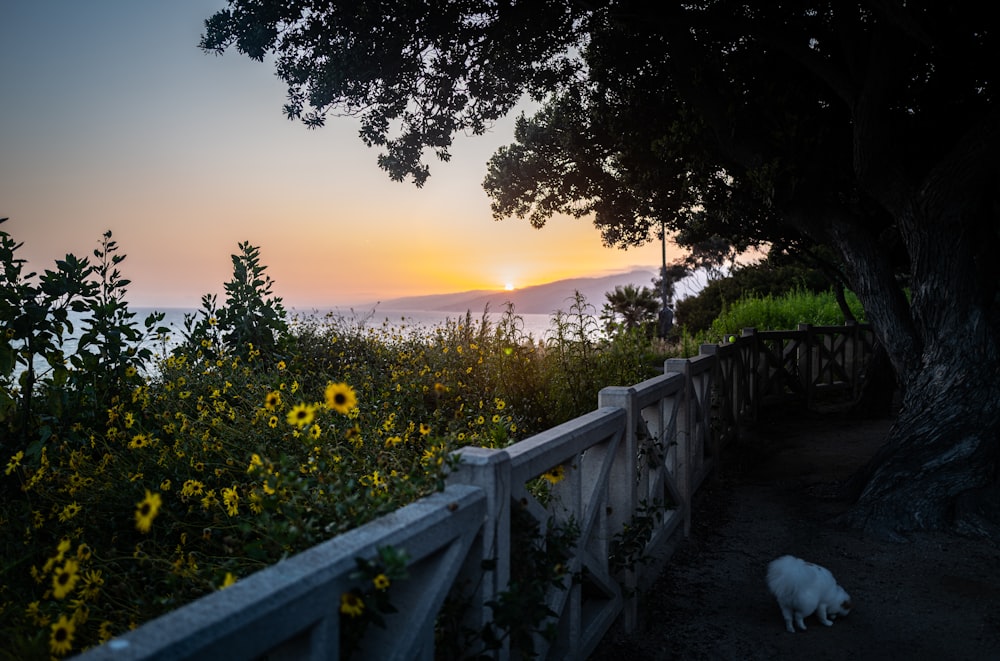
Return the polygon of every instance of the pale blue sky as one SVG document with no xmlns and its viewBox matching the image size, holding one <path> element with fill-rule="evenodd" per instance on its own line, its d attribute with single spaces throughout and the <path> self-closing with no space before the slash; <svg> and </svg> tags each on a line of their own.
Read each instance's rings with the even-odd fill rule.
<svg viewBox="0 0 1000 661">
<path fill-rule="evenodd" d="M 121 268 L 133 282 L 129 298 L 134 305 L 197 307 L 201 294 L 219 291 L 231 272 L 230 256 L 245 239 L 258 246 L 281 295 L 290 306 L 328 306 L 406 295 L 531 285 L 567 277 L 601 275 L 634 267 L 655 268 L 661 257 L 658 243 L 625 252 L 601 247 L 599 234 L 587 220 L 557 219 L 540 232 L 518 218 L 494 223 L 481 184 L 489 155 L 512 138 L 512 117 L 500 123 L 486 136 L 457 138 L 451 163 L 432 163 L 432 177 L 423 189 L 391 181 L 376 165 L 377 152 L 361 145 L 354 119 L 332 117 L 325 128 L 313 131 L 282 116 L 285 89 L 270 67 L 232 52 L 217 58 L 196 48 L 206 17 L 226 4 L 220 0 L 4 0 L 0 7 L 0 216 L 10 216 L 3 229 L 25 244 L 21 254 L 43 269 L 68 252 L 88 256 L 108 228 L 128 258 Z"/>
</svg>

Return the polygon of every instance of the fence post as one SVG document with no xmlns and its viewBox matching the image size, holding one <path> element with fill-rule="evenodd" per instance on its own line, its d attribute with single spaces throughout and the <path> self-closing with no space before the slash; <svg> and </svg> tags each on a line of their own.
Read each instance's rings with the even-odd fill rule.
<svg viewBox="0 0 1000 661">
<path fill-rule="evenodd" d="M 494 619 L 487 604 L 508 588 L 510 577 L 510 540 L 511 464 L 507 451 L 468 446 L 459 449 L 460 464 L 446 479 L 446 484 L 464 484 L 480 487 L 485 491 L 487 499 L 487 513 L 479 537 L 473 545 L 479 550 L 470 552 L 464 568 L 456 584 L 469 588 L 470 606 L 464 622 L 477 632 Z M 505 641 L 501 649 L 496 652 L 495 659 L 509 659 L 509 641 Z"/>
<path fill-rule="evenodd" d="M 676 428 L 677 456 L 678 456 L 677 481 L 678 490 L 683 498 L 683 524 L 685 537 L 690 535 L 692 490 L 691 457 L 694 420 L 693 419 L 692 385 L 690 371 L 690 364 L 688 360 L 676 358 L 666 360 L 664 368 L 665 374 L 670 372 L 681 373 L 684 377 L 683 401 L 678 409 Z"/>
<path fill-rule="evenodd" d="M 799 323 L 796 329 L 804 335 L 800 345 L 798 359 L 799 378 L 803 388 L 805 399 L 806 409 L 811 410 L 814 403 L 814 395 L 813 372 L 814 353 L 819 354 L 815 346 L 815 339 L 811 324 Z"/>
<path fill-rule="evenodd" d="M 851 402 L 858 402 L 861 393 L 860 380 L 862 363 L 861 358 L 863 351 L 859 351 L 859 341 L 861 337 L 861 330 L 859 325 L 856 320 L 846 320 L 845 325 L 849 330 L 849 334 L 850 341 L 844 344 L 845 349 L 844 353 L 845 373 L 849 374 L 851 386 Z"/>
<path fill-rule="evenodd" d="M 744 364 L 747 372 L 745 376 L 747 380 L 746 391 L 746 396 L 749 400 L 747 407 L 751 421 L 757 421 L 759 411 L 760 379 L 759 372 L 760 355 L 756 328 L 751 327 L 742 329 L 741 342 L 748 343 L 747 356 Z"/>
<path fill-rule="evenodd" d="M 638 505 L 637 483 L 638 467 L 638 443 L 636 434 L 639 412 L 635 404 L 636 392 L 632 387 L 605 387 L 598 393 L 598 407 L 616 407 L 624 409 L 626 414 L 624 434 L 613 461 L 609 482 L 609 503 L 611 510 L 609 518 L 609 530 L 612 535 L 622 532 L 633 516 Z M 626 567 L 619 577 L 623 595 L 622 625 L 626 633 L 633 633 L 638 627 L 638 608 L 637 577 L 634 568 Z"/>
</svg>

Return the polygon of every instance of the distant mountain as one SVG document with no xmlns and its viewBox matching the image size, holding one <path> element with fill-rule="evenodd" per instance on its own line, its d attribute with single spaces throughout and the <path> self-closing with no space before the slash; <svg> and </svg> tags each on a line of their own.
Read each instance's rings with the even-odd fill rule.
<svg viewBox="0 0 1000 661">
<path fill-rule="evenodd" d="M 406 297 L 384 300 L 379 303 L 380 309 L 436 311 L 463 313 L 467 311 L 480 314 L 488 305 L 491 311 L 500 312 L 508 301 L 513 303 L 515 312 L 526 314 L 550 314 L 557 310 L 568 311 L 574 293 L 578 291 L 599 311 L 606 301 L 605 294 L 620 286 L 631 284 L 640 287 L 652 287 L 656 269 L 632 271 L 608 276 L 566 279 L 544 284 L 507 291 L 474 290 L 456 293 Z"/>
</svg>

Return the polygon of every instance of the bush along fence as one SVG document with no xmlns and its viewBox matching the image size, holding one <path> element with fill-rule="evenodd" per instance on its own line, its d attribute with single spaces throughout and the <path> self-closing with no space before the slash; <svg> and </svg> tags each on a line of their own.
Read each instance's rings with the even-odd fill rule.
<svg viewBox="0 0 1000 661">
<path fill-rule="evenodd" d="M 596 410 L 503 449 L 463 448 L 443 490 L 271 566 L 80 655 L 79 659 L 341 659 L 528 658 L 585 659 L 616 621 L 628 631 L 636 628 L 639 587 L 651 584 L 667 559 L 673 542 L 691 530 L 691 500 L 741 426 L 772 402 L 794 400 L 811 407 L 828 397 L 857 398 L 874 345 L 872 330 L 862 324 L 761 332 L 749 328 L 717 345 L 703 345 L 695 358 L 666 360 L 663 374 L 631 386 L 603 388 Z"/>
</svg>

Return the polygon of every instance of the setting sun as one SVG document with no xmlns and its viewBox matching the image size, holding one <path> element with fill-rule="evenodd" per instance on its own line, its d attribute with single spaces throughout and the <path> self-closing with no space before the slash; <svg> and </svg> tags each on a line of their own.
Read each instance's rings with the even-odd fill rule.
<svg viewBox="0 0 1000 661">
<path fill-rule="evenodd" d="M 506 283 L 504 287 L 505 291 L 511 291 L 515 289 L 514 285 L 511 283 Z"/>
</svg>

